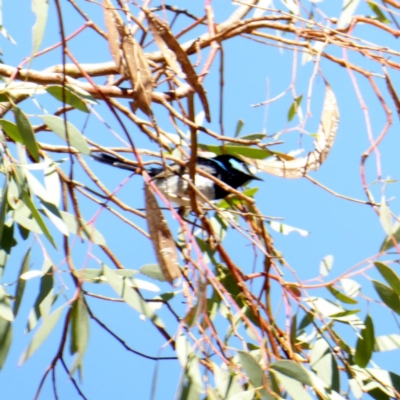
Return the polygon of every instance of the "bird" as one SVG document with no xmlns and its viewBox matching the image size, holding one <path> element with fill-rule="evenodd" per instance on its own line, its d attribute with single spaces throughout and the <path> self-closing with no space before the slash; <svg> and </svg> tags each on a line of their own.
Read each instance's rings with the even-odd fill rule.
<svg viewBox="0 0 400 400">
<path fill-rule="evenodd" d="M 226 184 L 235 189 L 239 188 L 252 180 L 257 180 L 262 181 L 262 179 L 252 174 L 247 164 L 237 157 L 229 154 L 222 154 L 210 158 L 199 156 L 197 158 L 196 168 L 204 171 Z M 177 164 L 171 164 L 166 170 L 162 166 L 145 168 L 147 172 L 158 189 L 171 201 L 182 207 L 186 207 L 190 206 L 189 184 L 189 168 L 188 163 L 185 166 Z M 198 173 L 195 176 L 195 187 L 202 193 L 204 197 L 210 201 L 219 200 L 224 198 L 231 193 L 220 186 L 212 180 Z M 101 153 L 97 154 L 91 153 L 92 157 L 99 162 L 123 169 L 135 171 L 137 167 L 119 160 L 118 158 L 107 153 Z M 197 197 L 198 202 L 204 202 L 199 195 Z"/>
</svg>

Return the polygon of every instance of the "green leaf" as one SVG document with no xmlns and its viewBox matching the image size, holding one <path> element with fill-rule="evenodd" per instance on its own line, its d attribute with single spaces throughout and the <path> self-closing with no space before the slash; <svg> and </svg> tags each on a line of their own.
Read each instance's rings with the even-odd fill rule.
<svg viewBox="0 0 400 400">
<path fill-rule="evenodd" d="M 260 133 L 255 133 L 253 134 L 249 134 L 241 137 L 242 140 L 261 140 L 265 138 L 266 138 L 266 134 Z"/>
<path fill-rule="evenodd" d="M 7 212 L 8 200 L 7 202 L 8 196 L 8 177 L 7 174 L 4 181 L 4 185 L 1 193 L 2 195 L 0 205 L 0 236 L 1 238 L 3 234 L 3 230 L 5 226 L 5 220 Z"/>
<path fill-rule="evenodd" d="M 14 316 L 18 316 L 17 315 L 22 298 L 24 292 L 26 281 L 20 278 L 21 276 L 29 270 L 30 262 L 31 249 L 30 247 L 26 253 L 25 253 L 18 276 L 19 277 L 15 293 L 15 299 L 13 309 Z"/>
<path fill-rule="evenodd" d="M 368 4 L 371 9 L 374 13 L 379 21 L 386 24 L 390 24 L 390 21 L 385 15 L 377 4 L 370 2 L 368 2 Z"/>
<path fill-rule="evenodd" d="M 163 282 L 167 281 L 166 280 L 163 273 L 162 272 L 160 266 L 157 264 L 147 264 L 138 269 L 143 275 L 150 277 L 149 278 Z"/>
<path fill-rule="evenodd" d="M 217 155 L 225 154 L 236 155 L 241 155 L 249 158 L 256 159 L 264 159 L 271 156 L 273 153 L 267 150 L 240 145 L 235 146 L 231 145 L 225 145 L 224 147 L 215 145 L 198 144 L 198 148 L 205 151 L 209 151 L 214 153 Z"/>
<path fill-rule="evenodd" d="M 242 351 L 238 351 L 238 354 L 241 366 L 247 375 L 251 384 L 258 390 L 264 386 L 264 373 L 259 363 L 255 360 L 253 356 L 247 352 Z M 260 390 L 265 397 L 269 393 L 264 389 Z"/>
<path fill-rule="evenodd" d="M 343 8 L 337 24 L 337 29 L 344 28 L 348 26 L 353 16 L 360 1 L 361 0 L 344 0 L 343 3 Z"/>
<path fill-rule="evenodd" d="M 380 251 L 383 252 L 388 250 L 394 247 L 392 236 L 393 236 L 396 242 L 399 243 L 400 241 L 400 223 L 396 222 L 398 223 L 395 223 L 392 229 L 392 234 L 391 236 L 387 236 L 381 246 Z"/>
<path fill-rule="evenodd" d="M 66 305 L 63 305 L 57 309 L 51 314 L 43 319 L 43 323 L 36 332 L 33 337 L 28 347 L 22 355 L 19 363 L 22 364 L 29 358 L 34 354 L 34 353 L 42 344 L 55 327 Z"/>
<path fill-rule="evenodd" d="M 51 264 L 50 260 L 45 260 L 43 271 L 43 275 L 40 283 L 39 292 L 34 305 L 30 312 L 28 317 L 28 321 L 27 330 L 30 331 L 34 328 L 41 317 L 45 317 L 49 314 L 50 310 L 52 304 L 54 299 L 53 292 L 53 277 Z"/>
<path fill-rule="evenodd" d="M 36 162 L 39 162 L 39 148 L 35 138 L 34 132 L 29 120 L 22 111 L 18 107 L 14 107 L 13 109 L 16 121 L 17 128 L 29 153 Z"/>
<path fill-rule="evenodd" d="M 76 368 L 81 367 L 84 354 L 86 350 L 89 339 L 89 332 L 90 324 L 88 311 L 86 306 L 81 296 L 79 296 L 77 300 L 73 303 L 71 318 L 71 341 L 70 348 L 71 354 L 79 353 L 75 361 L 73 366 L 70 371 L 71 376 L 73 374 Z"/>
<path fill-rule="evenodd" d="M 393 232 L 392 219 L 390 210 L 386 202 L 385 196 L 382 196 L 380 207 L 380 209 L 379 218 L 382 226 L 386 234 L 386 235 L 391 236 Z"/>
<path fill-rule="evenodd" d="M 297 113 L 303 97 L 303 95 L 300 95 L 300 96 L 296 98 L 289 109 L 288 114 L 288 121 L 290 122 L 294 117 L 296 113 Z"/>
<path fill-rule="evenodd" d="M 6 319 L 0 317 L 0 369 L 2 369 L 6 360 L 12 341 L 12 325 L 9 320 L 4 320 Z"/>
<path fill-rule="evenodd" d="M 277 221 L 268 221 L 268 223 L 274 231 L 278 232 L 284 235 L 288 235 L 291 233 L 296 232 L 302 236 L 303 237 L 309 236 L 309 232 L 298 228 L 287 225 Z"/>
<path fill-rule="evenodd" d="M 66 104 L 68 104 L 77 109 L 84 112 L 88 113 L 89 111 L 87 107 L 85 102 L 70 88 L 68 86 L 64 86 L 65 90 L 64 89 L 65 96 L 64 100 Z M 50 86 L 45 89 L 50 94 L 55 98 L 61 102 L 63 101 L 63 86 Z"/>
<path fill-rule="evenodd" d="M 365 328 L 361 330 L 361 337 L 359 337 L 356 346 L 356 350 L 354 360 L 356 364 L 362 368 L 365 368 L 368 364 L 373 352 L 375 338 L 374 337 L 374 328 L 372 319 L 368 313 L 364 322 Z"/>
<path fill-rule="evenodd" d="M 99 269 L 93 269 L 86 268 L 74 271 L 74 275 L 79 279 L 89 282 L 98 282 L 103 283 L 107 282 L 103 275 L 103 270 Z M 122 277 L 130 278 L 139 273 L 139 271 L 135 270 L 124 269 L 120 269 L 113 272 Z"/>
<path fill-rule="evenodd" d="M 379 352 L 387 351 L 396 350 L 400 348 L 400 334 L 390 334 L 392 335 L 387 335 L 375 337 L 374 350 L 374 351 Z"/>
<path fill-rule="evenodd" d="M 241 119 L 239 119 L 237 123 L 236 129 L 235 132 L 235 138 L 239 136 L 242 129 L 244 125 L 244 121 Z"/>
<path fill-rule="evenodd" d="M 312 386 L 312 383 L 308 374 L 306 370 L 300 365 L 293 361 L 287 360 L 280 360 L 270 365 L 270 369 L 274 371 L 278 372 L 283 375 L 289 377 L 306 385 Z"/>
<path fill-rule="evenodd" d="M 331 351 L 330 347 L 324 338 L 320 337 L 316 341 L 312 349 L 310 361 L 311 368 L 327 387 L 332 389 L 336 391 L 340 391 L 340 377 L 339 372 L 335 358 Z"/>
<path fill-rule="evenodd" d="M 7 294 L 3 287 L 3 286 L 0 285 L 0 318 L 2 318 L 10 322 L 14 320 L 14 315 L 11 308 L 10 302 L 7 296 Z"/>
<path fill-rule="evenodd" d="M 358 304 L 358 302 L 350 297 L 348 296 L 347 296 L 332 286 L 327 286 L 327 288 L 333 296 L 344 303 L 349 304 Z"/>
<path fill-rule="evenodd" d="M 41 200 L 41 204 L 42 204 L 44 208 L 39 211 L 41 211 L 46 215 L 55 226 L 63 235 L 68 236 L 69 236 L 69 231 L 67 225 L 66 225 L 58 208 L 53 204 L 42 199 Z"/>
<path fill-rule="evenodd" d="M 398 296 L 400 296 L 400 280 L 399 276 L 395 273 L 395 271 L 385 264 L 380 262 L 374 262 L 374 264 L 382 276 Z"/>
<path fill-rule="evenodd" d="M 126 279 L 119 276 L 114 271 L 103 264 L 103 273 L 107 281 L 117 294 L 130 306 L 137 311 L 142 314 L 146 317 L 153 321 L 153 323 L 160 327 L 164 326 L 161 320 L 155 313 L 147 304 L 145 300 L 134 290 Z"/>
<path fill-rule="evenodd" d="M 74 147 L 83 154 L 90 155 L 90 149 L 87 143 L 85 138 L 77 128 L 71 123 L 67 121 L 66 124 L 68 132 L 68 138 L 70 145 Z M 47 127 L 55 133 L 62 139 L 68 142 L 65 127 L 65 122 L 63 118 L 52 115 L 43 115 L 39 117 L 46 123 Z"/>
<path fill-rule="evenodd" d="M 33 47 L 32 54 L 36 53 L 41 45 L 44 35 L 46 24 L 48 12 L 48 7 L 49 3 L 48 0 L 33 0 L 32 5 L 33 12 L 36 14 L 36 22 L 32 29 Z"/>
<path fill-rule="evenodd" d="M 2 119 L 0 119 L 0 125 L 7 136 L 16 142 L 18 142 L 24 145 L 24 141 L 17 127 L 17 125 L 10 121 Z"/>
<path fill-rule="evenodd" d="M 320 266 L 320 274 L 323 276 L 327 276 L 332 268 L 334 259 L 333 255 L 328 255 L 321 261 Z"/>
<path fill-rule="evenodd" d="M 98 245 L 105 245 L 106 242 L 102 234 L 97 230 L 95 228 L 92 224 L 88 224 L 85 220 L 79 218 L 79 225 L 74 215 L 68 213 L 63 211 L 59 211 L 63 220 L 66 225 L 69 232 L 73 234 L 79 234 L 79 236 L 86 240 L 88 240 Z"/>
<path fill-rule="evenodd" d="M 51 244 L 53 245 L 56 250 L 57 246 L 47 227 L 35 206 L 29 195 L 23 189 L 22 193 L 22 197 L 23 201 L 25 204 L 30 210 L 34 219 L 40 227 L 42 231 Z"/>
<path fill-rule="evenodd" d="M 282 389 L 286 391 L 290 398 L 294 400 L 312 400 L 312 398 L 307 392 L 303 386 L 300 382 L 284 374 L 282 374 L 276 371 L 272 371 L 281 384 Z"/>
<path fill-rule="evenodd" d="M 391 309 L 400 315 L 400 300 L 398 295 L 389 287 L 378 281 L 372 280 L 374 287 L 382 301 Z"/>
</svg>

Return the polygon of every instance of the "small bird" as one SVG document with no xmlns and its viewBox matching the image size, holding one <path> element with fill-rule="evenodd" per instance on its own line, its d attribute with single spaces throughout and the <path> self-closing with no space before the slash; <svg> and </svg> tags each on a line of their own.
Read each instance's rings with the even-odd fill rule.
<svg viewBox="0 0 400 400">
<path fill-rule="evenodd" d="M 241 160 L 234 156 L 226 154 L 208 158 L 197 156 L 197 169 L 201 169 L 235 189 L 243 185 L 252 180 L 262 180 L 251 173 L 248 166 Z M 189 170 L 188 165 L 184 166 L 176 164 L 171 164 L 167 170 L 162 167 L 154 167 L 146 168 L 147 172 L 157 187 L 168 199 L 181 206 L 190 206 L 189 185 L 187 179 L 189 179 Z M 195 177 L 195 187 L 210 201 L 221 199 L 227 196 L 230 193 L 211 180 L 197 173 Z M 120 168 L 130 170 L 137 170 L 136 166 L 119 161 L 116 157 L 105 153 L 92 154 L 92 157 L 98 161 Z M 202 200 L 199 196 L 197 201 L 202 202 Z"/>
</svg>

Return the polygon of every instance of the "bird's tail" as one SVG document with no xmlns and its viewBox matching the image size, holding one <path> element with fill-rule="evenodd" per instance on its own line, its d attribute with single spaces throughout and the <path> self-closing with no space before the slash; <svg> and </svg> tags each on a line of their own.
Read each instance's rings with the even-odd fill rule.
<svg viewBox="0 0 400 400">
<path fill-rule="evenodd" d="M 137 166 L 122 162 L 117 158 L 109 154 L 103 153 L 96 154 L 92 153 L 91 156 L 96 160 L 105 164 L 111 165 L 116 167 L 119 168 L 134 171 L 137 169 Z"/>
</svg>

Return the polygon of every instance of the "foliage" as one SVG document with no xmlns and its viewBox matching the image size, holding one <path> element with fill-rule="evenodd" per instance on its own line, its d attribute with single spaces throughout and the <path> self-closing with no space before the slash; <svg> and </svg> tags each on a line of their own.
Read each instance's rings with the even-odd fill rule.
<svg viewBox="0 0 400 400">
<path fill-rule="evenodd" d="M 165 4 L 151 9 L 150 1 L 103 0 L 100 20 L 97 3 L 54 0 L 51 10 L 46 0 L 33 0 L 36 22 L 32 30 L 33 52 L 18 65 L 0 64 L 0 76 L 4 79 L 0 95 L 0 155 L 2 178 L 0 217 L 0 262 L 2 273 L 14 273 L 11 285 L 4 278 L 0 287 L 0 368 L 4 368 L 11 345 L 23 333 L 14 329 L 15 318 L 23 318 L 20 311 L 24 295 L 30 309 L 26 324 L 30 342 L 20 359 L 21 364 L 39 355 L 51 335 L 58 335 L 59 345 L 53 352 L 36 390 L 37 398 L 50 374 L 57 398 L 56 367 L 61 364 L 79 395 L 85 399 L 84 361 L 95 329 L 100 329 L 136 359 L 149 359 L 157 363 L 180 363 L 182 374 L 176 398 L 184 399 L 322 399 L 361 398 L 365 393 L 376 399 L 400 398 L 400 375 L 379 367 L 374 357 L 380 352 L 399 350 L 400 334 L 392 331 L 377 335 L 375 307 L 393 319 L 400 313 L 400 278 L 396 271 L 400 225 L 384 192 L 392 180 L 382 179 L 379 147 L 392 126 L 392 113 L 400 114 L 400 102 L 389 74 L 400 67 L 397 49 L 379 43 L 380 35 L 397 38 L 399 2 L 345 0 L 339 15 L 324 14 L 324 2 L 287 0 L 278 5 L 271 0 L 225 2 L 232 15 L 217 21 L 211 1 L 206 0 L 204 9 L 193 11 Z M 331 195 L 375 211 L 386 235 L 376 253 L 329 281 L 335 258 L 330 254 L 321 261 L 320 273 L 312 283 L 306 282 L 295 272 L 303 263 L 292 267 L 274 243 L 276 235 L 296 232 L 307 238 L 307 232 L 266 216 L 255 187 L 233 192 L 218 203 L 198 202 L 195 185 L 191 184 L 192 213 L 178 210 L 159 192 L 143 168 L 151 162 L 161 164 L 188 162 L 192 174 L 199 152 L 227 153 L 239 156 L 261 174 L 309 180 Z M 231 114 L 232 134 L 226 134 L 224 123 L 226 69 L 224 47 L 233 42 L 235 46 L 252 41 L 260 50 L 293 54 L 293 72 L 289 87 L 282 94 L 257 105 L 278 104 L 286 117 L 272 142 L 265 132 L 243 133 L 246 122 Z M 343 67 L 347 71 L 365 115 L 369 144 L 360 161 L 361 184 L 366 200 L 344 196 L 316 181 L 309 173 L 320 169 L 332 149 L 338 131 L 340 103 L 336 95 L 334 73 Z M 147 324 L 162 340 L 166 356 L 147 355 L 148 343 L 131 345 L 106 322 L 95 302 L 128 306 L 138 318 L 135 323 L 141 328 Z M 145 186 L 144 207 L 137 206 L 139 195 L 126 201 L 118 192 L 128 181 L 116 172 L 110 181 L 109 171 L 87 161 L 91 153 L 108 152 L 132 163 Z M 72 49 L 76 38 L 89 47 L 88 30 L 101 42 L 108 62 L 87 64 L 79 61 Z M 296 131 L 315 140 L 303 158 L 285 148 L 284 134 Z M 130 236 L 130 246 L 123 251 L 132 258 L 144 256 L 147 263 L 131 268 L 109 243 Z M 41 50 L 50 18 L 57 22 L 60 42 Z M 368 111 L 358 85 L 360 76 L 376 98 L 379 110 Z M 381 198 L 377 201 L 366 169 L 368 160 L 375 159 Z M 36 61 L 62 50 L 62 63 L 37 70 L 32 67 Z M 67 8 L 82 25 L 72 33 L 65 28 Z M 378 136 L 374 136 L 370 120 L 384 116 L 385 124 Z M 296 75 L 305 65 L 311 66 L 298 94 Z M 37 298 L 26 298 L 29 285 L 39 281 Z M 250 246 L 253 256 L 238 257 L 235 248 Z M 364 38 L 365 30 L 379 32 L 376 43 Z M 219 112 L 219 133 L 207 127 L 207 122 L 217 120 Z M 86 127 L 91 117 L 103 131 Z M 9 268 L 15 259 L 22 259 L 20 268 Z M 221 94 L 217 102 L 207 94 L 212 91 Z M 228 233 L 235 232 L 235 242 L 229 241 Z M 370 293 L 360 282 L 367 278 Z M 109 212 L 106 228 L 101 218 Z M 307 128 L 319 119 L 319 127 Z M 162 293 L 148 298 L 154 290 Z"/>
</svg>

